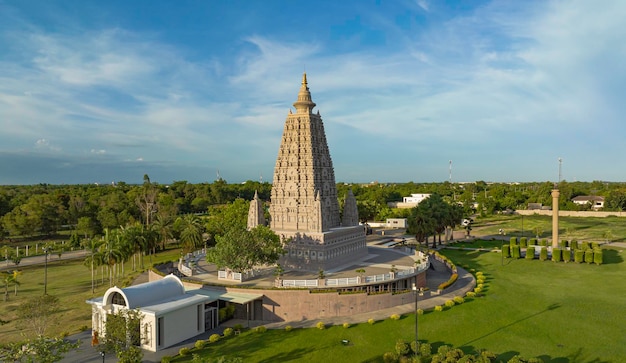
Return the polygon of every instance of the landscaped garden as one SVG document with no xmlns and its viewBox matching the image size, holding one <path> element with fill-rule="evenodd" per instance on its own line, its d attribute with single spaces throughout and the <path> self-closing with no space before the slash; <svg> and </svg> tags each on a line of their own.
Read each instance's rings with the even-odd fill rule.
<svg viewBox="0 0 626 363">
<path fill-rule="evenodd" d="M 461 266 L 484 273 L 486 281 L 479 297 L 466 299 L 464 303 L 440 312 L 430 311 L 419 317 L 419 340 L 423 343 L 430 343 L 435 350 L 443 344 L 457 347 L 468 353 L 485 349 L 498 354 L 497 361 L 507 361 L 517 355 L 528 358 L 538 357 L 547 362 L 618 362 L 626 355 L 626 345 L 618 343 L 623 339 L 623 302 L 621 298 L 626 288 L 623 278 L 626 272 L 622 248 L 604 248 L 604 264 L 600 266 L 576 263 L 562 264 L 549 261 L 501 259 L 499 253 L 473 251 L 445 250 L 441 252 Z M 318 329 L 268 330 L 264 332 L 246 331 L 207 345 L 204 349 L 190 352 L 187 357 L 177 357 L 174 362 L 192 361 L 192 353 L 211 359 L 222 356 L 240 357 L 246 362 L 293 361 L 317 362 L 322 361 L 382 361 L 384 352 L 393 351 L 398 340 L 413 341 L 415 332 L 414 315 L 408 315 L 396 320 L 390 318 L 373 324 L 363 323 L 346 328 L 340 325 Z"/>
</svg>

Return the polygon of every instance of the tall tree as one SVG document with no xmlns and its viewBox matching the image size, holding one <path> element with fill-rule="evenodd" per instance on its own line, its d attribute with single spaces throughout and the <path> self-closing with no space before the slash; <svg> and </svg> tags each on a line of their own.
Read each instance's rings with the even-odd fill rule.
<svg viewBox="0 0 626 363">
<path fill-rule="evenodd" d="M 178 228 L 180 232 L 180 237 L 179 239 L 184 253 L 188 253 L 202 247 L 203 243 L 203 240 L 202 236 L 204 231 L 204 226 L 201 220 L 198 216 L 192 214 L 188 214 L 178 218 L 177 221 Z"/>
</svg>

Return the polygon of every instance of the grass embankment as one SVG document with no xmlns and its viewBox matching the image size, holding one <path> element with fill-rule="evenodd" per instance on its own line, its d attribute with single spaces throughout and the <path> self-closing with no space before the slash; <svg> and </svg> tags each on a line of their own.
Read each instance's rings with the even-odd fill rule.
<svg viewBox="0 0 626 363">
<path fill-rule="evenodd" d="M 86 300 L 103 295 L 109 287 L 108 275 L 105 268 L 105 274 L 104 283 L 102 279 L 101 268 L 95 268 L 97 285 L 94 294 L 91 293 L 91 273 L 90 268 L 84 266 L 82 260 L 66 261 L 56 261 L 57 256 L 51 255 L 48 265 L 47 274 L 47 293 L 59 298 L 61 311 L 54 316 L 54 323 L 49 329 L 46 335 L 55 336 L 64 333 L 75 334 L 82 328 L 91 328 L 91 306 L 85 303 Z M 19 284 L 17 296 L 14 295 L 14 287 L 10 285 L 8 301 L 4 302 L 4 285 L 2 285 L 0 300 L 0 319 L 9 323 L 0 326 L 0 345 L 24 339 L 23 334 L 31 334 L 26 325 L 17 319 L 17 310 L 18 306 L 34 296 L 42 295 L 44 291 L 44 265 L 16 267 L 21 273 L 18 278 Z M 128 261 L 125 266 L 126 275 L 114 284 L 124 286 L 129 284 L 141 271 L 132 272 L 132 262 Z M 153 256 L 153 262 L 176 260 L 180 255 L 180 249 L 166 251 Z M 145 267 L 149 268 L 149 257 L 145 256 L 144 261 Z"/>
<path fill-rule="evenodd" d="M 600 266 L 574 263 L 557 263 L 535 260 L 505 260 L 503 265 L 499 253 L 471 251 L 447 250 L 442 251 L 459 265 L 484 272 L 487 279 L 482 297 L 475 298 L 442 312 L 428 312 L 419 318 L 419 341 L 431 343 L 435 349 L 442 344 L 454 345 L 468 352 L 485 349 L 499 354 L 498 361 L 505 361 L 518 354 L 527 357 L 540 357 L 546 362 L 618 362 L 626 355 L 626 345 L 617 343 L 623 338 L 623 302 L 621 298 L 626 287 L 623 277 L 626 272 L 622 249 L 608 247 L 605 251 L 605 264 Z M 384 352 L 393 350 L 397 339 L 414 340 L 414 314 L 395 321 L 390 319 L 371 325 L 365 323 L 346 328 L 335 326 L 322 330 L 316 329 L 272 330 L 262 333 L 248 331 L 212 344 L 198 353 L 205 357 L 236 356 L 248 362 L 293 361 L 303 362 L 340 361 L 380 362 Z M 190 357 L 178 358 L 174 362 L 192 361 Z M 346 346 L 340 342 L 345 338 L 351 343 Z"/>
</svg>

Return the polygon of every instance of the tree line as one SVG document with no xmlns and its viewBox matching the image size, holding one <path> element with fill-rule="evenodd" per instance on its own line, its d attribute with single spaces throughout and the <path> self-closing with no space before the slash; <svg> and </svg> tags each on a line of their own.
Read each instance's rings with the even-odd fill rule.
<svg viewBox="0 0 626 363">
<path fill-rule="evenodd" d="M 44 184 L 24 186 L 0 186 L 0 238 L 10 240 L 34 236 L 52 236 L 64 229 L 72 231 L 83 239 L 103 234 L 106 229 L 110 230 L 136 223 L 150 225 L 154 222 L 171 224 L 180 216 L 188 214 L 206 214 L 210 208 L 232 202 L 239 198 L 251 201 L 256 190 L 262 200 L 269 201 L 271 184 L 251 181 L 233 184 L 220 180 L 209 183 L 192 184 L 185 181 L 176 181 L 168 185 L 152 183 L 146 174 L 143 185 L 131 185 L 121 182 L 111 185 L 54 185 Z M 338 197 L 342 201 L 349 189 L 353 190 L 362 221 L 383 221 L 388 218 L 409 217 L 412 211 L 392 208 L 387 203 L 402 201 L 403 197 L 416 193 L 438 194 L 445 202 L 461 205 L 464 215 L 481 214 L 487 215 L 506 210 L 526 209 L 528 203 L 539 203 L 545 206 L 551 206 L 552 201 L 550 193 L 555 184 L 548 182 L 524 183 L 488 183 L 480 181 L 472 183 L 373 183 L 367 184 L 337 183 Z M 571 199 L 580 195 L 605 196 L 605 210 L 618 211 L 626 209 L 626 183 L 584 182 L 562 182 L 558 185 L 561 195 L 559 209 L 564 210 L 583 210 L 591 207 L 574 204 Z"/>
</svg>

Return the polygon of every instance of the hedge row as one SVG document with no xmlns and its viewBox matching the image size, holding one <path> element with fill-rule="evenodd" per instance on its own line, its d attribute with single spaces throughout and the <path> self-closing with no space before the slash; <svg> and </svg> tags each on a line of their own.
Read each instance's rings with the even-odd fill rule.
<svg viewBox="0 0 626 363">
<path fill-rule="evenodd" d="M 589 264 L 594 263 L 598 265 L 603 264 L 603 251 L 600 247 L 590 248 L 584 249 L 574 249 L 576 250 L 557 248 L 553 248 L 551 260 L 555 262 L 571 262 L 573 256 L 574 262 L 581 263 L 585 262 Z M 521 247 L 520 245 L 502 245 L 502 253 L 504 258 L 512 258 L 517 259 L 522 258 Z M 535 246 L 530 246 L 526 248 L 525 259 L 531 260 L 535 258 Z M 540 247 L 539 260 L 544 261 L 548 259 L 548 252 L 547 247 Z"/>
<path fill-rule="evenodd" d="M 453 273 L 450 278 L 450 279 L 445 282 L 441 283 L 438 287 L 439 290 L 443 290 L 448 287 L 452 285 L 457 280 L 458 276 L 458 274 L 457 273 Z"/>
</svg>

